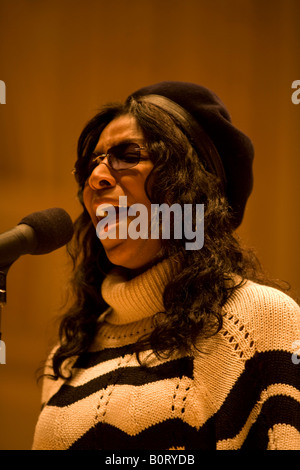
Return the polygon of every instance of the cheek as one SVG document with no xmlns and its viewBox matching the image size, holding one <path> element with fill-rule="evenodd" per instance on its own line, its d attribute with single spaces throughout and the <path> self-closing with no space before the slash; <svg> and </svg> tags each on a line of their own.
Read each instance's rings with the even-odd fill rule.
<svg viewBox="0 0 300 470">
<path fill-rule="evenodd" d="M 129 178 L 120 182 L 125 194 L 127 194 L 129 199 L 133 202 L 137 202 L 142 203 L 147 207 L 150 205 L 150 201 L 146 192 L 146 181 L 147 175 L 140 175 L 140 177 Z"/>
<path fill-rule="evenodd" d="M 91 217 L 92 213 L 92 190 L 87 186 L 86 186 L 83 191 L 82 196 L 83 202 L 86 209 L 90 215 Z"/>
</svg>

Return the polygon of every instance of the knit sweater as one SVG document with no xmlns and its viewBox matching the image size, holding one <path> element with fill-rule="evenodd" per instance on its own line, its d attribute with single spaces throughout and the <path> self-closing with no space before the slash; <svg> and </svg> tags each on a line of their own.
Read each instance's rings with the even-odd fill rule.
<svg viewBox="0 0 300 470">
<path fill-rule="evenodd" d="M 198 450 L 229 449 L 273 449 L 300 450 L 300 364 L 296 353 L 300 338 L 300 308 L 291 298 L 278 290 L 248 281 L 233 294 L 223 309 L 223 327 L 215 336 L 199 341 L 199 352 L 187 355 L 177 353 L 167 359 L 159 359 L 148 351 L 142 353 L 141 358 L 148 358 L 148 368 L 141 367 L 133 351 L 133 345 L 140 336 L 152 330 L 152 316 L 163 309 L 162 298 L 164 287 L 174 274 L 171 263 L 163 261 L 135 278 L 127 281 L 119 272 L 112 272 L 102 284 L 102 296 L 111 307 L 101 319 L 101 325 L 92 349 L 71 361 L 72 379 L 44 380 L 42 395 L 43 406 L 35 430 L 33 449 L 71 450 L 174 449 Z"/>
</svg>

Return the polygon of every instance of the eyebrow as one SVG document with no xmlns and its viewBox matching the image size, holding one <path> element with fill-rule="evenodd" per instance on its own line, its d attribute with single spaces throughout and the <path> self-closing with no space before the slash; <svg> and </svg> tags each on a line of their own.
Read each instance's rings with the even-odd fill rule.
<svg viewBox="0 0 300 470">
<path fill-rule="evenodd" d="M 105 153 L 103 150 L 95 150 L 97 149 L 97 145 L 95 148 L 92 153 L 92 154 L 99 155 L 109 153 L 109 151 L 110 151 L 121 145 L 132 144 L 132 143 L 136 144 L 140 144 L 139 145 L 143 143 L 143 140 L 140 138 L 129 138 L 122 140 L 109 148 Z"/>
</svg>

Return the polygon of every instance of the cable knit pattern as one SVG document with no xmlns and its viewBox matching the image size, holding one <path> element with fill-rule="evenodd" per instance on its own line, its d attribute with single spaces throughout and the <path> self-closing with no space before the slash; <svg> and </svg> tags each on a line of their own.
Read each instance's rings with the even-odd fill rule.
<svg viewBox="0 0 300 470">
<path fill-rule="evenodd" d="M 101 320 L 98 334 L 90 351 L 73 359 L 70 365 L 73 375 L 71 379 L 54 381 L 45 378 L 42 396 L 43 406 L 35 431 L 33 449 L 119 449 L 177 449 L 200 450 L 227 449 L 287 449 L 300 450 L 300 364 L 292 360 L 292 354 L 296 352 L 295 342 L 300 341 L 300 308 L 291 298 L 275 289 L 259 285 L 249 281 L 237 290 L 224 307 L 224 322 L 222 330 L 211 338 L 199 341 L 199 351 L 192 355 L 175 355 L 167 359 L 158 359 L 147 350 L 141 356 L 148 359 L 148 368 L 141 367 L 133 351 L 133 345 L 138 338 L 152 330 L 152 315 L 163 308 L 162 295 L 164 287 L 173 274 L 172 263 L 163 262 L 134 279 L 128 281 L 118 272 L 111 273 L 103 283 L 102 292 L 111 308 Z"/>
</svg>

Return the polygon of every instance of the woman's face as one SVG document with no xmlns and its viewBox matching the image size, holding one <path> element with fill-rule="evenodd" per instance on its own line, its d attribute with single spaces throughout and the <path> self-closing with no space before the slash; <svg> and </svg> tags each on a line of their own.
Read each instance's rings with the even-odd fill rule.
<svg viewBox="0 0 300 470">
<path fill-rule="evenodd" d="M 99 164 L 93 169 L 85 185 L 83 192 L 83 200 L 86 208 L 96 229 L 101 219 L 96 215 L 97 209 L 101 204 L 110 204 L 118 208 L 120 196 L 127 196 L 127 207 L 138 203 L 146 207 L 147 211 L 148 222 L 150 226 L 151 212 L 151 204 L 145 192 L 145 181 L 154 166 L 146 150 L 141 150 L 141 159 L 137 165 L 131 168 L 119 171 L 108 167 L 107 157 L 98 160 Z M 127 238 L 120 238 L 120 222 L 117 209 L 116 211 L 115 228 L 116 237 L 112 238 L 101 238 L 101 242 L 111 263 L 131 269 L 139 269 L 145 267 L 155 260 L 161 247 L 161 240 L 149 238 L 132 239 L 128 233 Z M 110 149 L 123 143 L 135 143 L 142 147 L 145 143 L 143 133 L 134 117 L 128 114 L 119 117 L 110 122 L 103 130 L 94 151 L 97 155 L 108 153 Z M 127 228 L 136 217 L 127 215 L 122 217 Z"/>
</svg>

